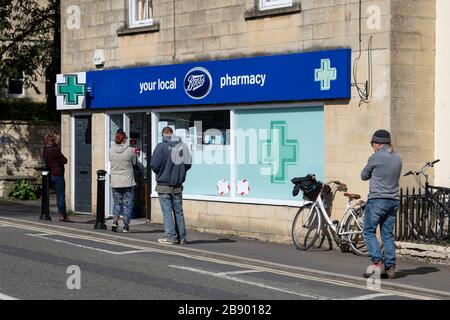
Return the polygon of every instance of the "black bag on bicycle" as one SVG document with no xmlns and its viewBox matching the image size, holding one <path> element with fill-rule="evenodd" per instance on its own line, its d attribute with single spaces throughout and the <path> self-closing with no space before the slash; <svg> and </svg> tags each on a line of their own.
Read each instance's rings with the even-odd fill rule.
<svg viewBox="0 0 450 320">
<path fill-rule="evenodd" d="M 309 201 L 315 201 L 322 190 L 323 184 L 315 178 L 315 175 L 307 175 L 309 176 L 299 178 L 295 178 L 290 181 L 295 185 L 293 191 L 293 196 L 295 197 L 299 194 L 300 190 L 304 193 L 303 199 Z"/>
</svg>

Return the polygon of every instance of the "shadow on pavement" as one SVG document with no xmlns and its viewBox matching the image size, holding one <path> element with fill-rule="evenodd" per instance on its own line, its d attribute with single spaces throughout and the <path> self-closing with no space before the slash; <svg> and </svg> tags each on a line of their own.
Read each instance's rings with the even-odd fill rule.
<svg viewBox="0 0 450 320">
<path fill-rule="evenodd" d="M 236 240 L 226 239 L 219 239 L 215 240 L 193 240 L 188 242 L 188 244 L 204 244 L 221 243 L 232 243 L 236 242 Z"/>
<path fill-rule="evenodd" d="M 440 270 L 436 268 L 432 267 L 419 267 L 415 269 L 397 271 L 396 274 L 396 279 L 403 278 L 410 276 L 417 275 L 423 275 L 438 272 L 440 272 Z"/>
<path fill-rule="evenodd" d="M 146 234 L 159 233 L 163 233 L 166 231 L 162 230 L 155 230 L 145 231 L 141 231 L 137 230 L 137 231 L 130 230 L 130 234 Z M 131 225 L 130 229 L 133 227 Z"/>
</svg>

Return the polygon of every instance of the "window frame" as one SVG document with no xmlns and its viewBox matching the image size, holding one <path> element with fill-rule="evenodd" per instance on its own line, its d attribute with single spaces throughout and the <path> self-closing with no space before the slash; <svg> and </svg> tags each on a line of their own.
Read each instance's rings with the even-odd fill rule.
<svg viewBox="0 0 450 320">
<path fill-rule="evenodd" d="M 17 98 L 21 98 L 25 97 L 26 93 L 26 91 L 24 85 L 24 77 L 22 74 L 22 78 L 18 79 L 16 79 L 8 78 L 8 80 L 7 95 L 10 97 Z M 10 81 L 15 81 L 19 82 L 19 80 L 22 84 L 22 92 L 20 93 L 11 93 L 10 90 Z"/>
<path fill-rule="evenodd" d="M 259 10 L 262 11 L 276 9 L 290 7 L 292 7 L 293 3 L 294 3 L 293 0 L 271 0 L 275 3 L 268 3 L 269 0 L 259 0 Z"/>
<path fill-rule="evenodd" d="M 152 26 L 154 24 L 153 15 L 153 5 L 152 0 L 144 0 L 142 1 L 147 1 L 149 7 L 150 6 L 151 7 L 152 17 L 148 19 L 142 20 L 135 20 L 137 7 L 136 6 L 136 0 L 129 0 L 128 3 L 128 12 L 129 12 L 128 16 L 129 28 L 136 28 L 148 26 Z"/>
</svg>

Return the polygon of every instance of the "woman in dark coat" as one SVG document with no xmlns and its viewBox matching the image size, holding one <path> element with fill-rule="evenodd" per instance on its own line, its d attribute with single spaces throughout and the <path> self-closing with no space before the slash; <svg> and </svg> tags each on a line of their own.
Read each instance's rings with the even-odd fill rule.
<svg viewBox="0 0 450 320">
<path fill-rule="evenodd" d="M 43 152 L 45 164 L 49 169 L 51 182 L 54 187 L 56 193 L 58 210 L 60 217 L 60 222 L 71 222 L 67 215 L 66 209 L 65 192 L 64 166 L 68 161 L 66 157 L 62 154 L 59 145 L 59 136 L 54 130 L 45 135 L 44 140 L 45 147 Z"/>
</svg>

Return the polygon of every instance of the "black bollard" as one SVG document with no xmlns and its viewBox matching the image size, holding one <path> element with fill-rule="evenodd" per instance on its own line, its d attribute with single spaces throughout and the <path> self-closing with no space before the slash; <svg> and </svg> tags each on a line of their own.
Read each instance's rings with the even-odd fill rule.
<svg viewBox="0 0 450 320">
<path fill-rule="evenodd" d="M 107 228 L 106 224 L 105 223 L 105 177 L 107 173 L 105 170 L 98 170 L 97 173 L 97 208 L 96 223 L 94 227 L 95 230 L 99 229 L 106 230 Z"/>
<path fill-rule="evenodd" d="M 50 174 L 49 170 L 46 166 L 40 169 L 42 169 L 42 174 L 41 199 L 41 211 L 40 220 L 52 221 L 51 220 L 51 219 L 49 211 L 49 194 Z"/>
</svg>

